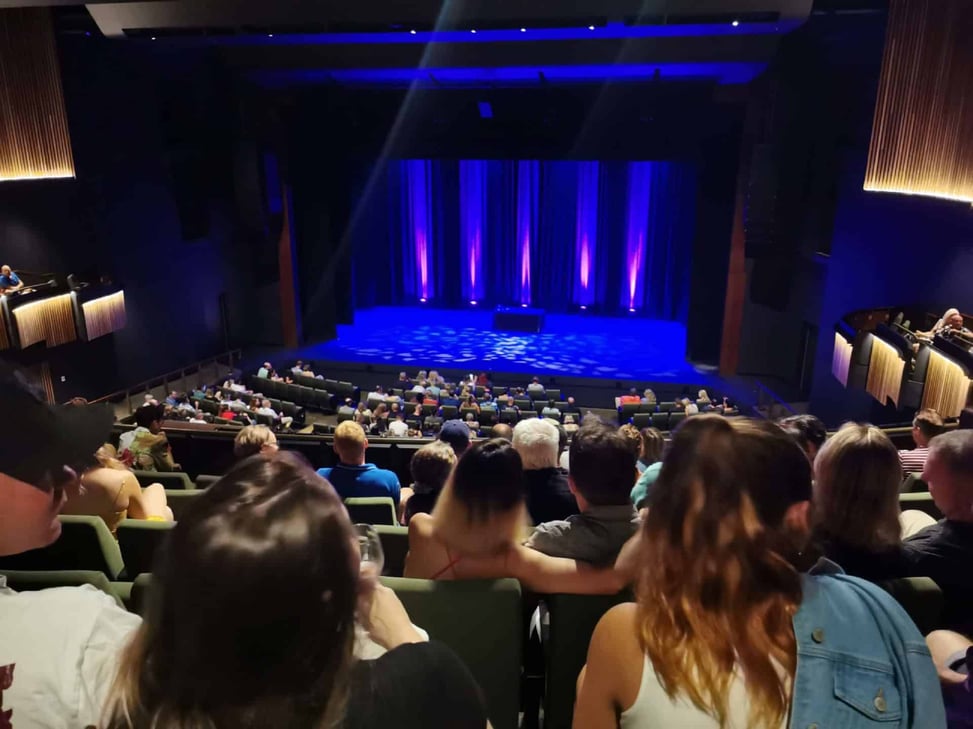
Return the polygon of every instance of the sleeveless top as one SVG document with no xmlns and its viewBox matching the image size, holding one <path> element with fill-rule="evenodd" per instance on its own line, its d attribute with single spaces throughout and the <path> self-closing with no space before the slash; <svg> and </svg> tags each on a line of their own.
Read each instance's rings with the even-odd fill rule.
<svg viewBox="0 0 973 729">
<path fill-rule="evenodd" d="M 646 655 L 643 662 L 642 676 L 638 694 L 634 703 L 621 713 L 620 729 L 653 729 L 657 727 L 677 727 L 681 729 L 721 729 L 718 721 L 695 706 L 687 697 L 678 695 L 673 700 L 668 697 L 659 681 L 652 664 Z M 744 729 L 748 728 L 749 703 L 743 679 L 738 675 L 731 684 L 727 729 Z M 787 729 L 787 719 L 780 724 L 781 729 Z"/>
</svg>

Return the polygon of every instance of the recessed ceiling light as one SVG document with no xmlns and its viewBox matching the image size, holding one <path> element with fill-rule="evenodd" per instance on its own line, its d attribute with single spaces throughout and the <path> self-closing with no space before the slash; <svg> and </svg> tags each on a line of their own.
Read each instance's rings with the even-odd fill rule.
<svg viewBox="0 0 973 729">
<path fill-rule="evenodd" d="M 154 36 L 152 37 L 151 38 L 152 41 L 156 41 L 158 39 Z"/>
<path fill-rule="evenodd" d="M 275 34 L 271 33 L 269 35 L 268 33 L 268 38 L 273 38 Z"/>
<path fill-rule="evenodd" d="M 595 30 L 595 26 L 593 25 L 589 25 L 588 27 L 589 31 L 593 31 Z"/>
<path fill-rule="evenodd" d="M 409 31 L 411 35 L 416 35 L 417 31 L 414 29 L 412 29 Z"/>
<path fill-rule="evenodd" d="M 520 27 L 520 32 L 524 33 L 526 32 L 526 28 L 522 27 L 521 29 Z"/>
<path fill-rule="evenodd" d="M 735 27 L 739 27 L 740 23 L 740 21 L 739 20 L 736 20 L 732 21 L 732 26 Z"/>
<path fill-rule="evenodd" d="M 472 28 L 470 32 L 473 34 L 476 34 L 477 32 L 478 31 L 474 28 L 473 30 Z"/>
</svg>

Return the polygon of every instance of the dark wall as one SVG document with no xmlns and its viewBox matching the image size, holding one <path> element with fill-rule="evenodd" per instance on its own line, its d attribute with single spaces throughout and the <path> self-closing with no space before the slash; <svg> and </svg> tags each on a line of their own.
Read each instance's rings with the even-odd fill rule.
<svg viewBox="0 0 973 729">
<path fill-rule="evenodd" d="M 231 85 L 205 56 L 184 53 L 169 57 L 149 54 L 145 45 L 78 36 L 59 38 L 65 91 L 77 176 L 75 180 L 4 183 L 0 188 L 0 258 L 21 270 L 108 274 L 126 289 L 128 328 L 99 342 L 21 353 L 22 362 L 49 359 L 59 399 L 75 394 L 98 395 L 213 355 L 246 338 L 246 292 L 250 263 L 237 249 L 238 234 L 234 212 L 232 161 L 235 120 Z M 221 314 L 221 296 L 225 296 L 228 321 Z"/>
</svg>

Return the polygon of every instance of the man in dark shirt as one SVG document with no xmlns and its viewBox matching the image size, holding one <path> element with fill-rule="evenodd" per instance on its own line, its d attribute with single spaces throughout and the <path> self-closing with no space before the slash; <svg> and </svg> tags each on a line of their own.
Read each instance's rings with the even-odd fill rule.
<svg viewBox="0 0 973 729">
<path fill-rule="evenodd" d="M 559 439 L 558 429 L 551 421 L 533 418 L 518 423 L 513 432 L 513 445 L 522 458 L 527 489 L 527 506 L 532 520 L 536 524 L 564 519 L 579 512 L 578 504 L 570 490 L 567 472 L 558 467 Z"/>
<path fill-rule="evenodd" d="M 973 572 L 969 569 L 973 560 L 973 431 L 955 431 L 937 436 L 930 442 L 928 455 L 923 472 L 923 479 L 928 483 L 933 499 L 945 518 L 906 540 L 903 547 L 913 575 L 931 577 L 944 592 L 946 603 L 943 620 L 951 627 L 962 628 L 973 625 Z"/>
</svg>

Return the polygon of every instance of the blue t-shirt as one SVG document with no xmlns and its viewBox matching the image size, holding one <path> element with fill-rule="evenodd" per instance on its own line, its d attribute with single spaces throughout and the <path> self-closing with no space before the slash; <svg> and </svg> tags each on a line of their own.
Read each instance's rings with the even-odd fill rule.
<svg viewBox="0 0 973 729">
<path fill-rule="evenodd" d="M 321 468 L 316 473 L 329 481 L 342 499 L 370 497 L 390 497 L 397 506 L 400 500 L 400 484 L 398 478 L 394 472 L 384 469 L 377 468 L 374 464 L 366 464 L 359 466 L 351 466 L 340 464 L 332 468 Z"/>
<path fill-rule="evenodd" d="M 12 271 L 9 276 L 0 273 L 0 289 L 4 289 L 19 285 L 21 282 L 18 276 Z"/>
</svg>

